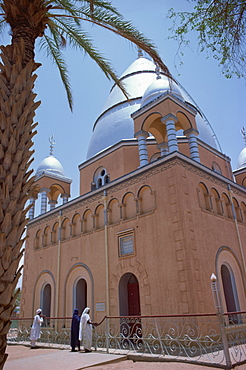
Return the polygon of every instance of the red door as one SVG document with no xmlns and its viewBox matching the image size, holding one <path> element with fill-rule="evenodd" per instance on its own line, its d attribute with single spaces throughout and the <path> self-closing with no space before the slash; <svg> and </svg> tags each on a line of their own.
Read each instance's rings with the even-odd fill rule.
<svg viewBox="0 0 246 370">
<path fill-rule="evenodd" d="M 138 283 L 128 283 L 128 314 L 129 316 L 133 316 L 140 315 L 140 310 L 139 291 L 139 287 Z"/>
<path fill-rule="evenodd" d="M 140 316 L 141 314 L 140 309 L 139 288 L 138 282 L 129 282 L 127 287 L 128 291 L 128 315 L 131 316 Z M 130 334 L 130 340 L 136 345 L 140 344 L 140 338 L 142 337 L 142 333 L 141 320 L 138 318 L 132 318 L 129 324 Z"/>
</svg>

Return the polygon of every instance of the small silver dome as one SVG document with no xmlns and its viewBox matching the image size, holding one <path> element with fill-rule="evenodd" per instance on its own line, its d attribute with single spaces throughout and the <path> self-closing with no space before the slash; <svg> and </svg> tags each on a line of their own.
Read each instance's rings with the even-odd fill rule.
<svg viewBox="0 0 246 370">
<path fill-rule="evenodd" d="M 246 148 L 244 148 L 240 153 L 238 159 L 237 169 L 240 169 L 246 167 Z"/>
<path fill-rule="evenodd" d="M 42 174 L 48 174 L 55 175 L 61 177 L 65 177 L 63 166 L 61 164 L 53 155 L 51 155 L 42 160 L 38 167 L 36 172 L 36 176 L 40 176 Z"/>
<path fill-rule="evenodd" d="M 157 78 L 156 80 L 152 82 L 146 90 L 142 98 L 141 104 L 141 108 L 142 107 L 157 99 L 164 94 L 168 92 L 178 98 L 183 100 L 181 92 L 179 88 L 176 83 L 167 77 L 165 76 L 160 77 L 162 78 Z"/>
</svg>

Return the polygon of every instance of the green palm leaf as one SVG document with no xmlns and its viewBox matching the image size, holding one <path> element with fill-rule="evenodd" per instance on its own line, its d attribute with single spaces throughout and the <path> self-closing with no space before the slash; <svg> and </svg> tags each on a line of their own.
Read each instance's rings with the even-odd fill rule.
<svg viewBox="0 0 246 370">
<path fill-rule="evenodd" d="M 140 32 L 129 22 L 124 19 L 111 2 L 106 1 L 88 0 L 38 0 L 34 1 L 26 0 L 1 0 L 0 6 L 7 15 L 0 19 L 0 25 L 9 20 L 13 35 L 15 35 L 15 25 L 18 30 L 18 17 L 26 18 L 28 22 L 35 23 L 37 29 L 36 34 L 41 37 L 41 48 L 46 50 L 47 55 L 51 57 L 57 66 L 63 83 L 65 88 L 70 108 L 72 109 L 72 94 L 68 76 L 68 72 L 62 51 L 63 48 L 68 45 L 73 48 L 77 48 L 83 51 L 87 54 L 97 63 L 108 79 L 112 79 L 120 88 L 127 97 L 127 93 L 122 83 L 118 78 L 109 60 L 105 58 L 99 50 L 94 46 L 93 41 L 89 33 L 85 31 L 86 25 L 90 23 L 114 33 L 128 40 L 151 56 L 156 64 L 168 75 L 170 75 L 167 68 L 159 56 L 154 45 Z M 35 13 L 35 5 L 37 9 Z"/>
</svg>

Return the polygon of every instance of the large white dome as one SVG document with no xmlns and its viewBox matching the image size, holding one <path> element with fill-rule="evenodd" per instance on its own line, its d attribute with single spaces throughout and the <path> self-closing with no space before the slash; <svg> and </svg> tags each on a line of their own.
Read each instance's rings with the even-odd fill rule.
<svg viewBox="0 0 246 370">
<path fill-rule="evenodd" d="M 95 122 L 92 135 L 87 152 L 87 160 L 101 151 L 119 142 L 124 139 L 129 139 L 134 138 L 134 123 L 130 115 L 149 102 L 157 97 L 166 90 L 169 89 L 178 97 L 196 107 L 200 113 L 200 110 L 193 100 L 180 84 L 176 81 L 172 81 L 171 88 L 169 79 L 162 73 L 158 75 L 162 78 L 157 80 L 156 65 L 148 59 L 143 57 L 139 57 L 125 71 L 120 78 L 124 85 L 129 96 L 128 101 L 117 85 L 113 86 L 104 106 L 101 114 Z M 198 113 L 196 119 L 199 132 L 199 138 L 206 143 L 215 148 L 218 149 L 216 142 L 217 138 L 211 127 L 202 114 Z"/>
</svg>

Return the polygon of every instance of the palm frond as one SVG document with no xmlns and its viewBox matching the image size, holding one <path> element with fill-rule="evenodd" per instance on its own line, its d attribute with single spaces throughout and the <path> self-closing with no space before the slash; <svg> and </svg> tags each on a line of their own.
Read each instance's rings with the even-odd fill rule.
<svg viewBox="0 0 246 370">
<path fill-rule="evenodd" d="M 90 3 L 92 1 L 93 3 L 93 14 L 97 9 L 106 10 L 110 11 L 113 15 L 114 14 L 118 16 L 122 16 L 121 15 L 118 11 L 110 2 L 104 1 L 88 0 L 83 0 L 80 2 L 85 3 L 85 2 Z M 91 11 L 91 8 L 90 9 Z"/>
<path fill-rule="evenodd" d="M 42 12 L 40 12 L 37 5 L 36 12 L 33 16 L 37 25 L 40 25 L 37 35 L 41 36 L 41 47 L 46 49 L 47 53 L 53 60 L 57 66 L 67 93 L 69 104 L 72 110 L 72 94 L 67 72 L 67 68 L 62 55 L 61 49 L 68 44 L 72 47 L 81 49 L 94 60 L 104 73 L 108 79 L 112 79 L 120 88 L 127 97 L 127 94 L 123 84 L 117 76 L 109 61 L 104 57 L 94 45 L 90 36 L 84 29 L 85 23 L 90 23 L 114 33 L 128 40 L 147 53 L 154 61 L 167 75 L 171 77 L 168 69 L 159 56 L 154 44 L 133 26 L 131 22 L 126 21 L 109 0 L 42 0 Z M 4 6 L 11 0 L 0 0 L 0 8 L 4 11 L 11 8 Z M 18 1 L 13 0 L 15 12 L 12 14 L 19 14 L 18 5 Z M 1 26 L 7 20 L 6 15 L 0 22 L 0 32 Z M 24 8 L 20 7 L 20 15 Z M 32 16 L 30 16 L 30 21 L 32 25 Z M 14 24 L 19 25 L 18 20 Z"/>
<path fill-rule="evenodd" d="M 75 3 L 81 4 L 81 6 L 76 8 L 74 5 L 73 9 L 73 13 L 68 14 L 70 9 L 67 9 L 67 14 L 53 14 L 54 18 L 71 17 L 75 20 L 76 19 L 82 22 L 89 22 L 103 28 L 108 30 L 128 40 L 132 43 L 136 45 L 148 54 L 154 61 L 163 71 L 166 75 L 170 76 L 170 72 L 159 56 L 155 45 L 131 24 L 132 23 L 124 20 L 124 19 L 110 3 L 105 1 L 93 1 L 94 6 L 92 14 L 89 4 L 91 0 L 79 0 Z M 65 2 L 68 0 L 60 0 L 60 2 Z M 77 16 L 74 15 L 76 12 Z"/>
<path fill-rule="evenodd" d="M 61 34 L 63 31 L 66 35 L 66 38 L 69 45 L 74 48 L 78 48 L 82 50 L 87 54 L 93 59 L 103 72 L 109 80 L 111 79 L 117 84 L 127 98 L 127 93 L 122 82 L 118 78 L 109 61 L 105 58 L 102 55 L 94 45 L 93 46 L 92 40 L 88 34 L 80 28 L 75 27 L 70 19 L 64 19 L 56 18 L 56 27 L 60 30 Z"/>
<path fill-rule="evenodd" d="M 124 20 L 122 16 L 113 14 L 113 15 L 108 11 L 104 9 L 95 8 L 92 18 L 89 11 L 84 7 L 78 10 L 81 14 L 81 20 L 87 21 L 97 25 L 106 29 L 128 40 L 136 45 L 143 50 L 150 56 L 151 56 L 156 64 L 158 64 L 165 74 L 166 73 L 169 77 L 170 72 L 159 56 L 155 45 L 139 31 L 129 22 Z"/>
<path fill-rule="evenodd" d="M 69 81 L 67 68 L 63 57 L 57 42 L 57 34 L 56 36 L 51 28 L 51 32 L 53 33 L 53 40 L 50 36 L 44 35 L 45 42 L 42 41 L 41 46 L 41 48 L 46 49 L 47 55 L 51 57 L 54 62 L 57 66 L 60 74 L 61 79 L 65 88 L 69 104 L 69 105 L 72 112 L 73 106 L 73 101 L 72 97 L 71 86 Z"/>
</svg>

